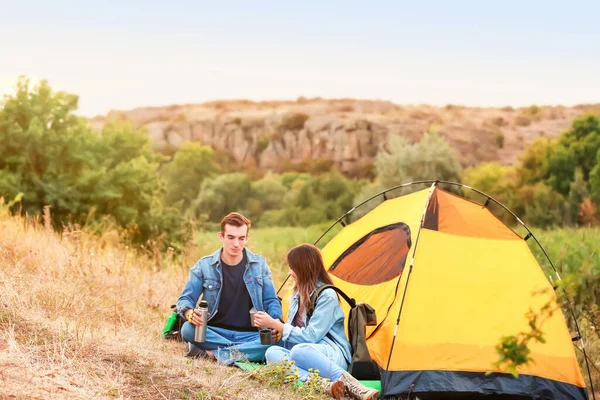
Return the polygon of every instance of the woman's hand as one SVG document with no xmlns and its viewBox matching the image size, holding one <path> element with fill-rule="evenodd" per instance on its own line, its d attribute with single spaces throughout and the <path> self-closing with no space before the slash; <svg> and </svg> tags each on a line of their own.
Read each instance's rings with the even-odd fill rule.
<svg viewBox="0 0 600 400">
<path fill-rule="evenodd" d="M 275 329 L 274 323 L 275 321 L 270 315 L 263 311 L 260 311 L 255 314 L 254 315 L 254 321 L 255 325 L 259 328 L 270 328 Z"/>
<path fill-rule="evenodd" d="M 284 331 L 284 324 L 279 320 L 272 318 L 268 313 L 260 311 L 254 314 L 254 320 L 256 327 L 261 328 L 271 328 L 273 332 L 272 333 L 273 340 L 278 343 Z"/>
</svg>

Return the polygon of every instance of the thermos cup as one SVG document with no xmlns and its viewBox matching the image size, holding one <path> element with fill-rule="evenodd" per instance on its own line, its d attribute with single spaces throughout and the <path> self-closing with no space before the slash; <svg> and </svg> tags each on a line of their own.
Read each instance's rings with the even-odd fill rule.
<svg viewBox="0 0 600 400">
<path fill-rule="evenodd" d="M 195 331 L 194 342 L 203 342 L 205 341 L 207 325 L 208 313 L 208 304 L 206 300 L 201 300 L 197 308 L 201 315 L 202 325 L 195 327 Z"/>
</svg>

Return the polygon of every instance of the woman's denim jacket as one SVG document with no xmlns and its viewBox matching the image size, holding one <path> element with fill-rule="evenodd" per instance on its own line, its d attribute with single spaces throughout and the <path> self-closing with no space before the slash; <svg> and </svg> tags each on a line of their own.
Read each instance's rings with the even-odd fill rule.
<svg viewBox="0 0 600 400">
<path fill-rule="evenodd" d="M 332 289 L 325 289 L 320 294 L 317 300 L 311 317 L 305 323 L 306 326 L 302 328 L 291 325 L 299 306 L 299 296 L 295 291 L 291 297 L 287 321 L 284 325 L 284 330 L 282 336 L 282 340 L 286 348 L 291 349 L 294 345 L 302 343 L 327 343 L 335 348 L 339 348 L 347 362 L 350 363 L 352 358 L 351 353 L 351 346 L 345 334 L 344 327 L 344 321 L 345 317 L 336 292 Z M 325 284 L 321 282 L 317 282 L 317 288 Z"/>
<path fill-rule="evenodd" d="M 177 302 L 176 312 L 183 316 L 184 311 L 190 308 L 195 308 L 201 294 L 205 293 L 203 299 L 208 302 L 209 320 L 218 313 L 221 290 L 223 284 L 222 269 L 220 259 L 222 248 L 211 255 L 203 257 L 194 265 L 189 274 L 189 279 Z M 246 253 L 247 263 L 243 278 L 254 307 L 259 311 L 266 311 L 271 317 L 282 320 L 282 308 L 273 283 L 270 270 L 264 257 L 252 253 L 247 249 L 243 249 Z"/>
</svg>

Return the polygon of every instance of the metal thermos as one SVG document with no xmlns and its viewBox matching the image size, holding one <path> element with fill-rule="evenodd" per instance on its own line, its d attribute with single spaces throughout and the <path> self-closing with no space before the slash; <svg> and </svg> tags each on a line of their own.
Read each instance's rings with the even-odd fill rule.
<svg viewBox="0 0 600 400">
<path fill-rule="evenodd" d="M 205 341 L 207 325 L 208 313 L 208 304 L 206 300 L 201 300 L 197 308 L 201 315 L 202 325 L 195 327 L 195 331 L 194 342 L 203 342 Z"/>
</svg>

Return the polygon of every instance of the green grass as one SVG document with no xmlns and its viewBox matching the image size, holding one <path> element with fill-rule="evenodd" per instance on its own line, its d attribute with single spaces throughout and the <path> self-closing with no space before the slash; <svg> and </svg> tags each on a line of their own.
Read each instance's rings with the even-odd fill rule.
<svg viewBox="0 0 600 400">
<path fill-rule="evenodd" d="M 600 273 L 600 228 L 566 228 L 547 231 L 533 232 L 546 250 L 559 273 L 563 274 L 578 273 L 584 270 L 595 273 Z M 546 259 L 542 252 L 532 239 L 530 239 L 530 248 L 540 263 L 550 268 Z"/>
</svg>

